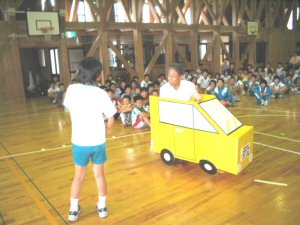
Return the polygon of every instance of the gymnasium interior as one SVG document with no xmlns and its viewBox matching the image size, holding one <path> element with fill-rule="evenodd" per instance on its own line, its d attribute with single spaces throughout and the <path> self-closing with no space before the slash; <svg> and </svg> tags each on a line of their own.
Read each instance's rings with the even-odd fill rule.
<svg viewBox="0 0 300 225">
<path fill-rule="evenodd" d="M 292 57 L 300 53 L 300 0 L 0 0 L 0 211 L 0 224 L 7 225 L 58 224 L 177 225 L 300 225 L 300 87 L 293 83 L 289 92 L 277 98 L 271 98 L 268 107 L 257 104 L 255 97 L 243 92 L 235 106 L 227 108 L 242 124 L 253 127 L 253 158 L 245 168 L 237 174 L 219 170 L 214 174 L 206 173 L 197 162 L 179 160 L 172 165 L 165 165 L 160 154 L 152 149 L 154 130 L 147 128 L 137 129 L 123 125 L 121 119 L 116 119 L 111 132 L 107 137 L 107 151 L 108 159 L 105 165 L 105 174 L 108 187 L 107 203 L 109 212 L 108 218 L 99 218 L 95 208 L 98 197 L 91 162 L 80 195 L 81 211 L 77 222 L 68 222 L 70 189 L 74 173 L 74 167 L 72 153 L 70 112 L 62 105 L 54 104 L 47 95 L 50 82 L 55 76 L 67 87 L 75 80 L 78 66 L 85 57 L 93 57 L 99 60 L 103 66 L 99 81 L 100 88 L 106 85 L 109 76 L 118 84 L 122 81 L 130 82 L 134 78 L 143 82 L 145 73 L 149 75 L 153 83 L 162 73 L 167 77 L 169 67 L 173 62 L 182 65 L 191 77 L 206 69 L 213 78 L 218 73 L 222 74 L 226 61 L 233 65 L 235 73 L 252 68 L 255 74 L 261 68 L 263 74 L 268 63 L 275 72 L 280 62 L 294 82 L 299 74 L 300 61 L 294 63 Z M 217 148 L 215 157 L 221 160 L 228 150 L 226 144 Z M 212 147 L 218 140 L 211 138 Z M 168 134 L 160 136 L 163 140 L 168 138 Z"/>
</svg>

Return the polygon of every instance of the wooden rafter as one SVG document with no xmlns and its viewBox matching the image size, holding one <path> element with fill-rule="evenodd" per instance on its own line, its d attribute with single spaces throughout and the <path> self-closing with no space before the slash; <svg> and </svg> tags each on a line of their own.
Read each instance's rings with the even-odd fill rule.
<svg viewBox="0 0 300 225">
<path fill-rule="evenodd" d="M 125 18 L 126 22 L 132 22 L 129 10 L 129 7 L 124 0 L 119 0 L 119 2 L 120 2 L 125 15 Z"/>
<path fill-rule="evenodd" d="M 275 24 L 275 22 L 278 16 L 279 11 L 282 1 L 283 0 L 278 0 L 278 1 L 275 7 L 274 13 L 271 18 L 271 28 L 273 28 Z"/>
<path fill-rule="evenodd" d="M 25 0 L 17 0 L 15 3 L 15 8 L 16 10 L 19 9 L 19 8 L 22 4 L 24 1 Z"/>
<path fill-rule="evenodd" d="M 260 0 L 257 11 L 256 18 L 258 20 L 260 20 L 264 9 L 266 5 L 266 0 Z"/>
<path fill-rule="evenodd" d="M 286 13 L 285 12 L 284 17 L 283 24 L 281 24 L 285 27 L 286 27 L 292 11 L 293 11 L 294 7 L 296 3 L 296 2 L 297 1 L 293 0 L 289 6 Z"/>
<path fill-rule="evenodd" d="M 91 1 L 93 0 L 86 0 L 92 12 L 93 18 L 94 16 L 94 22 L 95 20 L 95 15 L 96 13 L 99 17 L 100 15 L 99 8 Z"/>
<path fill-rule="evenodd" d="M 95 53 L 97 49 L 98 49 L 101 42 L 101 37 L 99 33 L 96 38 L 88 52 L 86 56 L 89 57 L 95 56 L 94 55 Z"/>
<path fill-rule="evenodd" d="M 188 67 L 190 66 L 190 62 L 188 61 L 186 56 L 182 48 L 177 44 L 175 40 L 173 42 L 173 46 L 174 46 L 177 52 L 180 56 L 186 66 Z"/>
<path fill-rule="evenodd" d="M 149 63 L 145 70 L 145 74 L 151 73 L 150 72 L 155 64 L 165 44 L 167 40 L 167 36 L 169 35 L 165 34 L 161 40 L 157 49 L 156 50 Z"/>
<path fill-rule="evenodd" d="M 109 48 L 111 48 L 111 49 L 116 55 L 116 56 L 124 66 L 127 71 L 132 77 L 135 76 L 136 76 L 136 71 L 131 67 L 127 61 L 122 55 L 120 51 L 117 47 L 118 46 L 113 45 L 113 44 L 110 40 L 108 43 Z"/>
<path fill-rule="evenodd" d="M 228 51 L 227 51 L 226 47 L 223 42 L 221 38 L 221 37 L 220 35 L 219 39 L 221 47 L 223 51 L 227 58 L 231 60 L 232 58 L 232 57 Z"/>
<path fill-rule="evenodd" d="M 71 6 L 71 11 L 70 13 L 69 22 L 77 21 L 78 12 L 79 0 L 73 0 Z"/>
<path fill-rule="evenodd" d="M 148 4 L 150 8 L 152 14 L 155 20 L 156 21 L 160 23 L 161 23 L 161 21 L 160 17 L 157 12 L 155 8 L 153 0 L 148 0 Z"/>
<path fill-rule="evenodd" d="M 207 10 L 207 6 L 203 6 L 205 7 L 201 10 L 199 20 L 199 24 L 201 24 L 202 20 L 205 25 L 210 25 L 210 23 L 205 13 Z"/>
<path fill-rule="evenodd" d="M 213 11 L 212 7 L 211 6 L 207 0 L 203 0 L 203 1 L 205 4 L 209 13 L 213 20 L 216 20 L 216 16 L 214 12 Z"/>
<path fill-rule="evenodd" d="M 224 15 L 226 10 L 228 6 L 230 1 L 228 0 L 224 0 L 223 2 L 222 0 L 220 14 L 218 19 L 218 23 L 216 24 L 221 25 L 221 20 L 223 23 L 223 25 L 228 26 L 229 26 L 229 24 L 225 16 Z"/>
<path fill-rule="evenodd" d="M 180 23 L 180 21 L 184 23 L 185 24 L 187 24 L 187 22 L 184 15 L 179 6 L 177 6 L 176 9 L 176 11 L 179 17 L 178 19 L 178 23 Z"/>
<path fill-rule="evenodd" d="M 163 6 L 162 6 L 158 0 L 153 0 L 153 3 L 155 3 L 155 6 L 158 6 L 160 10 L 163 17 L 167 17 L 167 13 Z"/>
</svg>

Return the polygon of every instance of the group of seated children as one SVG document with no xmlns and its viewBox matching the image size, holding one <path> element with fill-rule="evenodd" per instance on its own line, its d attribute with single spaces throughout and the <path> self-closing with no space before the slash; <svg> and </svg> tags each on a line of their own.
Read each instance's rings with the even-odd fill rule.
<svg viewBox="0 0 300 225">
<path fill-rule="evenodd" d="M 58 104 L 58 106 L 62 106 L 63 101 L 66 90 L 64 83 L 59 82 L 59 78 L 56 76 L 54 76 L 52 81 L 50 83 L 49 88 L 47 92 L 47 94 L 49 98 L 49 102 L 53 103 L 54 104 Z"/>
</svg>

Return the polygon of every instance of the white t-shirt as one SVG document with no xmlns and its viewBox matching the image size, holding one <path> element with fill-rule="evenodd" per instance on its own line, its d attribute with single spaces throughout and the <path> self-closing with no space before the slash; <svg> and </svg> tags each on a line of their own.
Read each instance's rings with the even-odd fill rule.
<svg viewBox="0 0 300 225">
<path fill-rule="evenodd" d="M 285 86 L 282 82 L 279 82 L 276 86 L 275 82 L 272 82 L 270 85 L 270 87 L 272 87 L 276 90 L 281 90 L 279 89 Z"/>
<path fill-rule="evenodd" d="M 72 143 L 81 146 L 93 146 L 100 145 L 105 143 L 105 126 L 103 116 L 103 114 L 108 118 L 112 117 L 116 112 L 116 109 L 108 95 L 105 91 L 95 86 L 92 86 L 80 84 L 71 84 L 67 89 L 63 105 L 68 108 L 70 112 L 72 124 Z"/>
<path fill-rule="evenodd" d="M 200 97 L 195 87 L 194 83 L 185 80 L 181 80 L 180 82 L 180 86 L 176 89 L 172 86 L 171 86 L 169 82 L 163 85 L 160 89 L 160 97 L 170 98 L 182 100 L 190 100 L 193 98 L 194 98 L 199 101 Z"/>
<path fill-rule="evenodd" d="M 50 87 L 48 90 L 48 93 L 57 93 L 61 90 L 57 87 L 53 87 L 55 88 Z"/>
<path fill-rule="evenodd" d="M 203 76 L 200 76 L 197 81 L 197 84 L 199 84 L 201 88 L 206 89 L 208 86 L 209 88 L 210 82 L 211 81 L 209 77 L 204 78 L 206 77 Z"/>
</svg>

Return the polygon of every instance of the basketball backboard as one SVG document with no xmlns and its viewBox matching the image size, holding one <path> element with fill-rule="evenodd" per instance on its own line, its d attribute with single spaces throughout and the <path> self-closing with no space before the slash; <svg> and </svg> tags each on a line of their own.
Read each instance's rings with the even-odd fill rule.
<svg viewBox="0 0 300 225">
<path fill-rule="evenodd" d="M 50 35 L 59 35 L 60 33 L 59 20 L 59 12 L 53 12 L 33 11 L 26 11 L 28 34 L 29 36 Z"/>
</svg>

